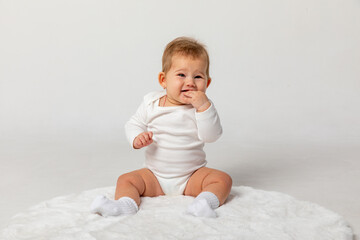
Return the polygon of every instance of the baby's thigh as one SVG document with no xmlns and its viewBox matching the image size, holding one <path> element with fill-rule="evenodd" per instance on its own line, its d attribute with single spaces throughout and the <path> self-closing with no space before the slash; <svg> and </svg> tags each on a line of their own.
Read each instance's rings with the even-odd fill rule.
<svg viewBox="0 0 360 240">
<path fill-rule="evenodd" d="M 156 177 L 149 169 L 145 168 L 130 172 L 120 176 L 118 179 L 118 186 L 124 184 L 130 184 L 137 188 L 138 192 L 139 192 L 140 196 L 149 197 L 153 197 L 161 195 L 165 195 L 164 194 L 158 181 Z"/>
</svg>

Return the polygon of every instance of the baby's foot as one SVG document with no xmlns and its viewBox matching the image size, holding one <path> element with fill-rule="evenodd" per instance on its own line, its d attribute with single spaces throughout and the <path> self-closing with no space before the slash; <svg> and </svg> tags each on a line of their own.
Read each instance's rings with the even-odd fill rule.
<svg viewBox="0 0 360 240">
<path fill-rule="evenodd" d="M 108 199 L 104 196 L 102 195 L 100 195 L 96 197 L 93 201 L 90 207 L 91 212 L 93 213 L 97 213 L 101 215 L 101 209 L 103 208 L 100 208 L 110 200 Z"/>
<path fill-rule="evenodd" d="M 118 200 L 111 200 L 101 195 L 102 196 L 97 196 L 92 203 L 90 207 L 92 213 L 97 213 L 103 216 L 116 216 L 123 215 L 134 214 L 138 211 L 138 207 L 135 201 L 132 199 L 128 197 L 123 197 Z"/>
<path fill-rule="evenodd" d="M 187 213 L 194 216 L 199 217 L 205 217 L 212 218 L 216 218 L 217 216 L 216 212 L 213 210 L 205 199 L 197 199 L 191 204 L 190 204 L 186 212 Z"/>
</svg>

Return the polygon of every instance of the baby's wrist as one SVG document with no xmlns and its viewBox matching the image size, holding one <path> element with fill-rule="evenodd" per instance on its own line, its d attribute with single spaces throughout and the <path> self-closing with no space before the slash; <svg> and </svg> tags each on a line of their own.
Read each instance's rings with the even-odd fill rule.
<svg viewBox="0 0 360 240">
<path fill-rule="evenodd" d="M 197 112 L 203 112 L 207 110 L 211 105 L 210 101 L 208 101 L 206 102 L 195 110 L 197 110 Z"/>
</svg>

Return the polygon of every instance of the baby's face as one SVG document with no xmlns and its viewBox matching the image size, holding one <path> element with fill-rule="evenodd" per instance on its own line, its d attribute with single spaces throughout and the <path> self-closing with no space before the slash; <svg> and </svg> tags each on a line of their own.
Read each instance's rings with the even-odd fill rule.
<svg viewBox="0 0 360 240">
<path fill-rule="evenodd" d="M 201 58 L 193 58 L 189 56 L 179 55 L 180 54 L 172 56 L 172 63 L 171 67 L 167 73 L 159 73 L 159 81 L 162 86 L 166 88 L 167 94 L 167 100 L 174 105 L 185 105 L 186 97 L 184 96 L 184 92 L 189 91 L 200 91 L 205 92 L 211 80 L 206 74 L 206 69 L 207 65 L 205 61 Z"/>
</svg>

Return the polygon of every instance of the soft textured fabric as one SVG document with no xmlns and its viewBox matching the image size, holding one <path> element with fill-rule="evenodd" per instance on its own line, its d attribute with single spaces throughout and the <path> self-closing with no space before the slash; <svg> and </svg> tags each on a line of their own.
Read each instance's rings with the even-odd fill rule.
<svg viewBox="0 0 360 240">
<path fill-rule="evenodd" d="M 217 218 L 199 218 L 184 213 L 189 204 L 193 202 L 194 198 L 186 196 L 164 196 L 152 198 L 141 198 L 142 202 L 137 213 L 133 215 L 106 218 L 90 212 L 89 208 L 93 199 L 98 195 L 104 195 L 111 199 L 114 199 L 114 187 L 108 187 L 55 198 L 41 203 L 24 212 L 18 214 L 11 219 L 6 227 L 0 231 L 0 240 L 96 240 L 110 240 L 119 239 L 144 240 L 180 239 L 187 240 L 202 239 L 213 240 L 217 239 L 236 240 L 240 239 L 249 240 L 352 240 L 352 231 L 341 216 L 313 203 L 301 201 L 281 193 L 258 190 L 247 187 L 233 187 L 226 203 L 215 210 L 218 216 Z"/>
<path fill-rule="evenodd" d="M 170 107 L 163 107 L 159 106 L 159 99 L 167 93 L 163 91 L 161 92 L 154 92 L 147 94 L 136 112 L 125 125 L 125 129 L 126 135 L 131 146 L 136 136 L 143 132 L 148 131 L 153 132 L 153 143 L 146 147 L 145 160 L 145 166 L 151 170 L 157 178 L 163 190 L 166 195 L 182 195 L 185 188 L 186 183 L 193 172 L 206 165 L 206 156 L 203 150 L 204 143 L 216 141 L 222 135 L 222 129 L 219 117 L 213 103 L 206 111 L 199 113 L 190 105 L 186 105 Z"/>
</svg>

